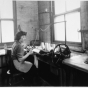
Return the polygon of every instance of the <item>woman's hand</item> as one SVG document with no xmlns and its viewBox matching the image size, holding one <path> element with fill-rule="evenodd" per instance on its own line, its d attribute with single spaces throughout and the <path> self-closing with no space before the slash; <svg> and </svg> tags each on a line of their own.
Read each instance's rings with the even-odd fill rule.
<svg viewBox="0 0 88 88">
<path fill-rule="evenodd" d="M 31 48 L 29 52 L 28 51 L 29 55 L 32 54 L 33 54 L 33 52 Z"/>
</svg>

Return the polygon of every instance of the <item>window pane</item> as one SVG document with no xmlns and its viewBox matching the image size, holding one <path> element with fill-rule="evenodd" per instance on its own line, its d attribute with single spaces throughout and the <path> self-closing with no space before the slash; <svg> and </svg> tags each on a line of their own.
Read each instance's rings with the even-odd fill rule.
<svg viewBox="0 0 88 88">
<path fill-rule="evenodd" d="M 54 18 L 54 22 L 59 22 L 64 21 L 64 15 L 62 15 Z"/>
<path fill-rule="evenodd" d="M 81 42 L 81 33 L 77 31 L 81 30 L 80 29 L 80 12 L 74 12 L 76 13 L 71 13 L 67 15 L 66 16 L 66 22 L 67 20 L 66 25 L 66 31 L 67 41 L 77 42 Z M 74 18 L 75 18 L 75 19 L 74 20 Z"/>
<path fill-rule="evenodd" d="M 54 36 L 55 34 L 55 40 L 58 41 L 65 41 L 65 26 L 63 21 L 62 23 L 58 23 L 54 24 L 54 34 L 55 32 Z"/>
<path fill-rule="evenodd" d="M 55 15 L 58 14 L 64 13 L 65 11 L 65 1 L 61 0 L 63 1 L 59 0 L 55 0 Z"/>
<path fill-rule="evenodd" d="M 2 43 L 9 42 L 13 42 L 14 40 L 14 26 L 13 28 L 14 24 L 13 26 L 13 21 L 1 21 L 1 25 L 2 35 Z"/>
<path fill-rule="evenodd" d="M 1 34 L 2 36 L 1 31 L 1 26 L 0 29 L 0 44 L 1 42 Z"/>
<path fill-rule="evenodd" d="M 13 7 L 12 0 L 0 0 L 0 18 L 13 18 Z"/>
<path fill-rule="evenodd" d="M 80 8 L 80 1 L 79 0 L 75 1 L 77 0 L 67 0 L 66 3 L 66 10 L 68 11 L 73 10 L 77 8 Z"/>
</svg>

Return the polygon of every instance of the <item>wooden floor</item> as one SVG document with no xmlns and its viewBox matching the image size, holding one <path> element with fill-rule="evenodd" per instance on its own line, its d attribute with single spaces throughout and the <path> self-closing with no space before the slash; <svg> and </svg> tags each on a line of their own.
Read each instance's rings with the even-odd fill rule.
<svg viewBox="0 0 88 88">
<path fill-rule="evenodd" d="M 44 80 L 40 77 L 41 78 L 37 78 L 35 81 L 35 83 L 31 83 L 27 81 L 28 82 L 25 82 L 23 86 L 50 86 L 50 84 Z"/>
<path fill-rule="evenodd" d="M 29 80 L 24 80 L 23 82 L 19 83 L 16 85 L 15 85 L 11 87 L 18 86 L 16 87 L 20 87 L 24 86 L 22 87 L 33 86 L 49 86 L 51 85 L 40 77 L 36 78 L 35 79 L 35 83 L 33 82 L 27 81 Z M 4 75 L 0 75 L 0 87 L 8 87 L 7 82 L 7 80 Z"/>
</svg>

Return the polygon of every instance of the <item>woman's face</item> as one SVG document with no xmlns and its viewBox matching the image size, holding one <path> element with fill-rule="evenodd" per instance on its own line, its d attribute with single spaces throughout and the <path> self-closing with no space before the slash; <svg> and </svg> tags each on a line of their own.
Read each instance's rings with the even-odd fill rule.
<svg viewBox="0 0 88 88">
<path fill-rule="evenodd" d="M 24 42 L 26 38 L 26 36 L 24 35 L 22 36 L 21 37 L 20 42 Z"/>
</svg>

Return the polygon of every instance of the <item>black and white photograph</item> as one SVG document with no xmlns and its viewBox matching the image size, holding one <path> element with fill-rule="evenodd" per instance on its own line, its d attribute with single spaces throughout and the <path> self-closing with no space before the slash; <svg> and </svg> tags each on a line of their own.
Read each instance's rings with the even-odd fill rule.
<svg viewBox="0 0 88 88">
<path fill-rule="evenodd" d="M 88 87 L 88 1 L 78 0 L 0 0 L 0 87 Z"/>
</svg>

